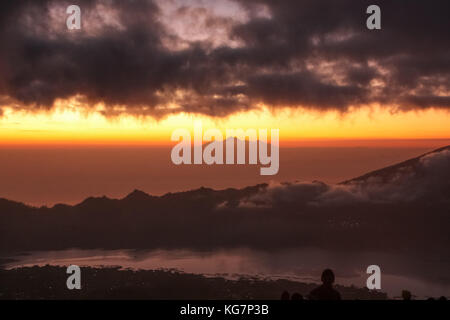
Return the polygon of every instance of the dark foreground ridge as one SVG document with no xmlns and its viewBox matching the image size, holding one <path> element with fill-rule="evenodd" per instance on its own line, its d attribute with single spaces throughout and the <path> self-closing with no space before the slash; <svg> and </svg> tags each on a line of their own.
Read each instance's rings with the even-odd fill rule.
<svg viewBox="0 0 450 320">
<path fill-rule="evenodd" d="M 305 296 L 318 285 L 297 282 L 288 280 L 265 280 L 254 278 L 241 278 L 237 280 L 228 280 L 221 277 L 207 277 L 200 275 L 183 273 L 173 270 L 123 270 L 118 267 L 110 268 L 103 268 L 81 267 L 82 275 L 81 290 L 68 290 L 66 286 L 67 275 L 65 267 L 51 266 L 39 267 L 35 266 L 6 270 L 0 269 L 0 299 L 125 299 L 152 299 L 165 300 L 194 299 L 209 300 L 213 299 L 228 300 L 232 299 L 245 300 L 249 299 L 264 300 L 279 300 L 281 293 L 285 290 L 298 293 Z M 388 299 L 385 293 L 352 287 L 339 286 L 335 287 L 340 293 L 343 299 L 376 300 Z"/>
</svg>

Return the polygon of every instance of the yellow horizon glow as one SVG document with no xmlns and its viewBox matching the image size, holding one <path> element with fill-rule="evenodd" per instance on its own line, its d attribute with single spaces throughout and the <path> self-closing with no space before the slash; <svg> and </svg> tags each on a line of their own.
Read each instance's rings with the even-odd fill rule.
<svg viewBox="0 0 450 320">
<path fill-rule="evenodd" d="M 170 140 L 172 131 L 178 128 L 193 130 L 194 120 L 202 120 L 203 131 L 215 127 L 223 132 L 227 129 L 280 129 L 280 144 L 295 145 L 307 141 L 327 141 L 332 145 L 333 141 L 354 140 L 377 140 L 450 139 L 450 113 L 444 110 L 432 109 L 417 111 L 404 111 L 392 113 L 389 109 L 376 106 L 357 108 L 345 113 L 334 111 L 321 112 L 302 109 L 281 108 L 274 111 L 264 106 L 254 110 L 236 113 L 223 118 L 216 118 L 204 115 L 181 113 L 169 115 L 161 119 L 123 115 L 115 117 L 107 117 L 102 114 L 101 109 L 89 109 L 71 105 L 60 101 L 51 111 L 28 112 L 15 110 L 7 107 L 3 109 L 3 114 L 0 118 L 0 145 L 69 144 L 141 145 L 174 145 Z"/>
</svg>

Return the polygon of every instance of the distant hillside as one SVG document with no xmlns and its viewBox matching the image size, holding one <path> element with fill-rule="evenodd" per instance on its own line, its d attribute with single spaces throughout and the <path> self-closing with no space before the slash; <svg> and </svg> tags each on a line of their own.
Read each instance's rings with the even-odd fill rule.
<svg viewBox="0 0 450 320">
<path fill-rule="evenodd" d="M 16 252 L 36 250 L 57 250 L 69 248 L 142 249 L 177 249 L 208 250 L 243 247 L 267 251 L 311 247 L 334 251 L 359 252 L 375 251 L 418 256 L 424 259 L 431 257 L 450 260 L 450 240 L 448 236 L 450 224 L 450 152 L 448 146 L 422 156 L 336 185 L 329 185 L 319 182 L 305 183 L 263 184 L 240 189 L 215 190 L 206 188 L 183 192 L 171 193 L 158 197 L 136 190 L 120 200 L 105 197 L 89 198 L 74 206 L 60 204 L 49 208 L 45 207 L 37 208 L 6 200 L 0 200 L 0 254 L 6 255 Z"/>
<path fill-rule="evenodd" d="M 421 160 L 430 155 L 445 152 L 450 152 L 450 146 L 447 146 L 440 148 L 422 155 L 402 162 L 394 165 L 377 170 L 370 172 L 358 177 L 348 180 L 340 183 L 343 184 L 348 184 L 350 183 L 366 181 L 371 178 L 381 178 L 385 182 L 392 180 L 401 171 L 408 169 L 414 171 L 419 171 L 422 164 Z M 448 161 L 450 167 L 450 156 Z"/>
</svg>

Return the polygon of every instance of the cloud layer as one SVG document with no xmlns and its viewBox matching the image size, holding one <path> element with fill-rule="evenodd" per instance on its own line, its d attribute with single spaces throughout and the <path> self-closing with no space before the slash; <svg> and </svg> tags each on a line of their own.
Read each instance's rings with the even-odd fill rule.
<svg viewBox="0 0 450 320">
<path fill-rule="evenodd" d="M 65 9 L 71 3 L 63 1 L 18 1 L 3 1 L 0 5 L 0 102 L 23 109 L 51 108 L 56 100 L 75 97 L 86 105 L 105 104 L 105 114 L 127 113 L 156 115 L 183 111 L 222 116 L 264 104 L 274 108 L 287 106 L 323 110 L 336 109 L 341 111 L 374 103 L 398 109 L 450 108 L 450 44 L 448 40 L 450 27 L 448 16 L 450 5 L 448 1 L 378 1 L 382 11 L 382 30 L 371 31 L 366 28 L 366 8 L 370 3 L 366 1 L 299 1 L 219 0 L 207 4 L 199 1 L 86 1 L 77 1 L 82 10 L 82 30 L 67 31 Z"/>
<path fill-rule="evenodd" d="M 321 182 L 308 183 L 304 182 L 272 184 L 249 197 L 241 199 L 238 207 L 249 208 L 274 208 L 282 206 L 317 207 L 326 207 L 367 204 L 387 204 L 402 203 L 409 204 L 419 201 L 433 201 L 450 204 L 448 197 L 450 193 L 450 147 L 439 150 L 394 166 L 370 173 L 364 176 L 336 185 L 328 185 Z"/>
</svg>

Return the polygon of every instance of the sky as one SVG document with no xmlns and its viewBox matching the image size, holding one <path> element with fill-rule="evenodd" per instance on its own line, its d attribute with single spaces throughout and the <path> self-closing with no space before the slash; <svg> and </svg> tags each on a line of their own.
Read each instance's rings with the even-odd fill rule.
<svg viewBox="0 0 450 320">
<path fill-rule="evenodd" d="M 449 76 L 448 1 L 435 1 L 432 6 L 425 2 L 395 1 L 381 1 L 382 30 L 367 30 L 365 23 L 367 18 L 365 1 L 234 1 L 228 0 L 206 1 L 143 1 L 78 1 L 82 15 L 81 30 L 68 30 L 66 25 L 68 1 L 6 1 L 1 4 L 0 25 L 0 132 L 3 144 L 70 142 L 77 143 L 166 143 L 174 127 L 191 127 L 193 118 L 201 118 L 213 127 L 278 127 L 283 141 L 289 142 L 307 139 L 435 139 L 450 137 L 448 109 L 450 105 Z"/>
<path fill-rule="evenodd" d="M 327 171 L 326 165 L 304 168 L 315 155 L 300 152 L 281 160 L 291 171 L 282 169 L 279 178 L 316 178 L 331 182 L 399 161 L 450 143 L 450 82 L 449 1 L 435 0 L 432 5 L 425 1 L 376 1 L 381 9 L 381 30 L 368 30 L 366 8 L 373 2 L 344 0 L 263 1 L 259 0 L 113 0 L 75 1 L 81 9 L 81 30 L 68 30 L 66 9 L 73 2 L 45 0 L 1 1 L 0 9 L 0 166 L 3 179 L 2 196 L 38 203 L 53 203 L 60 200 L 77 201 L 88 193 L 122 195 L 134 184 L 158 193 L 208 184 L 208 180 L 178 181 L 156 188 L 136 179 L 128 183 L 116 181 L 121 187 L 112 191 L 103 183 L 89 189 L 71 176 L 70 182 L 81 187 L 55 196 L 60 186 L 49 181 L 40 196 L 38 189 L 43 174 L 59 177 L 81 162 L 80 154 L 88 154 L 91 146 L 102 147 L 105 151 L 91 155 L 92 163 L 84 165 L 86 175 L 102 180 L 97 174 L 108 158 L 114 168 L 136 165 L 136 158 L 124 163 L 111 156 L 109 147 L 171 147 L 170 134 L 177 128 L 193 129 L 194 120 L 202 120 L 204 129 L 280 129 L 280 147 L 355 148 L 391 148 L 389 155 L 372 155 L 369 161 L 364 154 L 342 149 L 326 155 L 335 160 L 345 155 L 345 165 L 333 167 L 334 173 Z M 165 156 L 155 149 L 153 169 L 163 167 L 167 174 L 173 171 Z M 209 183 L 218 187 L 259 182 L 258 178 Z M 58 151 L 60 163 L 52 168 L 48 147 Z M 35 160 L 34 171 L 21 175 L 30 159 Z M 68 149 L 79 153 L 71 159 L 62 160 Z M 25 187 L 26 176 L 37 177 Z M 149 156 L 131 152 L 134 157 Z M 138 170 L 146 171 L 142 162 Z M 308 154 L 302 163 L 301 154 Z M 363 168 L 357 165 L 365 160 Z"/>
</svg>

